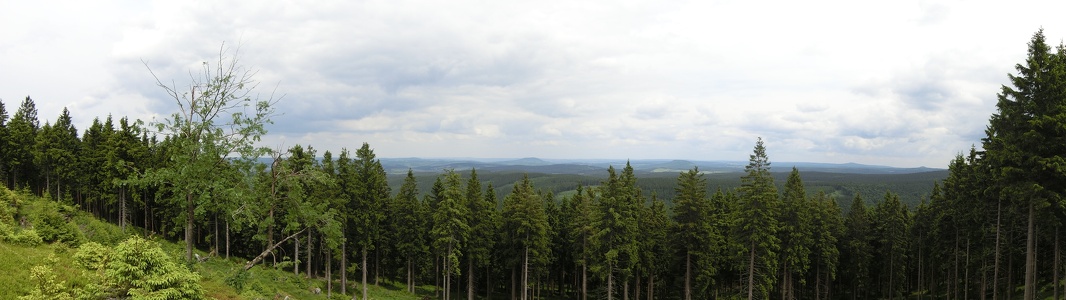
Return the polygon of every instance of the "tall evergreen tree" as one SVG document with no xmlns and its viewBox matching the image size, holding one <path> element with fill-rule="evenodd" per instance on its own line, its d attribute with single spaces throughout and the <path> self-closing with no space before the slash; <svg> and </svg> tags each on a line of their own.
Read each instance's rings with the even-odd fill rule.
<svg viewBox="0 0 1066 300">
<path fill-rule="evenodd" d="M 34 102 L 28 95 L 24 100 L 7 125 L 7 165 L 7 169 L 10 173 L 11 188 L 26 186 L 36 187 L 36 177 L 37 171 L 34 162 L 34 147 L 40 127 Z"/>
<path fill-rule="evenodd" d="M 466 186 L 466 203 L 469 214 L 467 220 L 470 229 L 469 240 L 466 247 L 467 269 L 467 299 L 474 299 L 474 267 L 486 267 L 490 261 L 490 253 L 494 246 L 497 233 L 499 218 L 494 197 L 483 196 L 483 192 L 480 181 L 475 170 L 471 169 L 471 174 Z M 486 194 L 495 194 L 490 189 Z"/>
<path fill-rule="evenodd" d="M 883 201 L 879 201 L 872 214 L 872 237 L 876 255 L 874 255 L 875 265 L 879 271 L 873 272 L 879 275 L 878 281 L 881 287 L 881 297 L 893 299 L 902 293 L 906 282 L 906 266 L 907 234 L 910 224 L 910 217 L 908 208 L 900 202 L 898 195 L 887 191 Z"/>
<path fill-rule="evenodd" d="M 637 211 L 633 205 L 633 188 L 627 175 L 620 176 L 616 175 L 614 167 L 609 167 L 608 172 L 608 179 L 601 185 L 602 191 L 598 203 L 598 210 L 595 226 L 599 231 L 596 235 L 600 267 L 607 282 L 607 299 L 613 299 L 616 280 L 626 283 L 632 267 L 637 259 L 636 255 L 637 247 L 635 240 L 635 235 L 637 227 L 635 215 Z M 616 273 L 621 276 L 616 277 Z M 623 286 L 623 291 L 627 290 Z"/>
<path fill-rule="evenodd" d="M 467 207 L 463 205 L 465 197 L 462 188 L 461 178 L 458 173 L 450 170 L 443 175 L 445 188 L 436 209 L 433 214 L 433 226 L 432 233 L 434 237 L 434 247 L 440 250 L 443 255 L 443 269 L 444 281 L 443 288 L 445 300 L 451 299 L 451 275 L 461 275 L 459 263 L 463 248 L 469 237 L 469 226 L 466 222 L 465 216 L 469 214 Z"/>
<path fill-rule="evenodd" d="M 356 249 L 360 249 L 363 292 L 363 300 L 368 299 L 367 283 L 369 268 L 367 260 L 370 251 L 374 249 L 382 235 L 383 228 L 380 228 L 386 213 L 384 206 L 390 194 L 385 171 L 368 143 L 364 143 L 356 152 L 356 159 L 353 163 L 355 168 L 355 178 L 351 179 L 350 201 L 348 205 L 349 229 L 346 233 L 349 241 Z"/>
<path fill-rule="evenodd" d="M 997 182 L 1000 197 L 1014 200 L 1014 204 L 1024 208 L 1027 212 L 1025 281 L 1024 300 L 1035 299 L 1037 288 L 1037 260 L 1036 225 L 1040 223 L 1039 212 L 1057 202 L 1066 192 L 1066 188 L 1061 184 L 1066 178 L 1066 167 L 1060 162 L 1066 159 L 1066 143 L 1061 143 L 1061 137 L 1066 135 L 1066 122 L 1061 121 L 1066 115 L 1066 65 L 1060 45 L 1059 54 L 1052 53 L 1042 29 L 1034 34 L 1029 44 L 1025 63 L 1016 65 L 1017 75 L 1008 75 L 1011 86 L 1004 85 L 998 96 L 997 111 L 990 119 L 983 145 Z"/>
<path fill-rule="evenodd" d="M 521 182 L 516 182 L 511 193 L 505 198 L 502 215 L 504 231 L 515 255 L 518 255 L 516 263 L 521 270 L 521 285 L 519 289 L 520 294 L 515 298 L 525 300 L 530 298 L 529 288 L 530 274 L 536 271 L 531 269 L 545 265 L 549 253 L 548 222 L 543 199 L 536 193 L 528 176 L 524 176 Z"/>
<path fill-rule="evenodd" d="M 872 231 L 870 214 L 861 196 L 857 194 L 854 198 L 844 222 L 845 231 L 840 241 L 842 273 L 844 281 L 841 290 L 846 291 L 851 295 L 850 299 L 865 299 L 872 296 L 869 292 L 870 286 L 870 266 L 874 250 L 870 242 Z"/>
<path fill-rule="evenodd" d="M 7 185 L 14 185 L 8 181 L 10 176 L 8 168 L 9 168 L 8 162 L 9 160 L 10 146 L 8 142 L 9 139 L 8 134 L 8 121 L 9 115 L 2 99 L 0 99 L 0 183 Z"/>
<path fill-rule="evenodd" d="M 734 237 L 743 248 L 745 260 L 747 295 L 747 299 L 767 299 L 775 283 L 778 264 L 778 255 L 781 247 L 778 235 L 781 206 L 770 170 L 770 162 L 766 154 L 766 149 L 760 137 L 745 169 L 747 174 L 741 178 L 742 184 L 739 190 L 740 202 L 735 218 Z"/>
<path fill-rule="evenodd" d="M 412 170 L 409 169 L 398 193 L 395 197 L 395 209 L 392 217 L 393 221 L 391 229 L 396 235 L 395 246 L 398 254 L 404 262 L 407 290 L 413 293 L 415 288 L 416 269 L 417 265 L 415 259 L 424 253 L 425 242 L 422 233 L 425 228 L 417 225 L 422 223 L 419 213 L 421 204 L 418 198 L 419 193 L 416 180 Z"/>
<path fill-rule="evenodd" d="M 722 235 L 714 225 L 711 214 L 713 209 L 707 195 L 707 184 L 703 174 L 696 167 L 686 172 L 682 172 L 677 179 L 676 195 L 673 201 L 673 217 L 676 224 L 677 231 L 675 235 L 676 245 L 684 265 L 683 286 L 684 299 L 689 300 L 693 298 L 693 286 L 700 273 L 706 273 L 708 278 L 718 272 L 713 248 L 721 244 Z M 695 285 L 706 287 L 707 283 Z"/>
<path fill-rule="evenodd" d="M 572 217 L 568 226 L 571 239 L 571 251 L 576 266 L 580 266 L 580 270 L 575 270 L 575 274 L 580 273 L 581 278 L 580 283 L 580 300 L 587 300 L 588 288 L 588 269 L 595 255 L 593 250 L 596 249 L 596 241 L 595 237 L 597 233 L 596 223 L 596 205 L 594 201 L 596 197 L 592 188 L 585 188 L 581 185 L 578 185 L 576 192 L 569 202 L 571 205 Z"/>
<path fill-rule="evenodd" d="M 812 236 L 813 232 L 811 210 L 814 206 L 807 198 L 806 191 L 797 168 L 793 168 L 787 179 L 783 198 L 780 228 L 778 234 L 781 244 L 780 262 L 781 274 L 781 295 L 783 300 L 796 298 L 795 282 L 804 279 L 811 263 L 810 258 L 814 241 Z"/>
</svg>

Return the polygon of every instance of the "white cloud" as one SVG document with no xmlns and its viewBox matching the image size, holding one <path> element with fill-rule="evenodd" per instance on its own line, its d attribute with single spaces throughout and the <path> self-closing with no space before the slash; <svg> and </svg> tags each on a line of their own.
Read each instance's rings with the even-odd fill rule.
<svg viewBox="0 0 1066 300">
<path fill-rule="evenodd" d="M 594 2 L 356 1 L 252 2 L 230 1 L 126 1 L 52 4 L 16 3 L 0 12 L 0 70 L 0 96 L 10 110 L 28 93 L 38 102 L 41 118 L 52 119 L 67 105 L 81 130 L 95 117 L 110 114 L 146 119 L 169 114 L 174 108 L 148 74 L 142 60 L 165 81 L 180 84 L 202 61 L 215 59 L 223 40 L 230 47 L 240 46 L 242 62 L 259 70 L 262 92 L 285 93 L 276 122 L 264 143 L 307 144 L 334 151 L 368 142 L 383 156 L 441 156 L 619 158 L 664 158 L 745 160 L 758 135 L 766 138 L 772 160 L 848 162 L 943 167 L 957 153 L 978 142 L 1000 85 L 1024 57 L 1026 41 L 1042 25 L 1051 39 L 1066 37 L 1066 23 L 1058 14 L 1066 4 L 1027 1 L 1007 3 L 921 0 L 889 2 L 822 1 L 686 1 L 665 3 L 646 1 Z"/>
</svg>

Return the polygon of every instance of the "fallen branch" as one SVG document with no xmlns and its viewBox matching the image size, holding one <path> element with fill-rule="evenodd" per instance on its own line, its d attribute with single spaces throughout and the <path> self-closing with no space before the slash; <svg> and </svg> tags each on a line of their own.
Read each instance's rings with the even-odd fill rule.
<svg viewBox="0 0 1066 300">
<path fill-rule="evenodd" d="M 262 260 L 268 255 L 276 248 L 286 241 L 297 236 L 307 230 L 307 228 L 305 228 L 287 237 L 272 245 L 266 249 L 259 255 L 245 265 L 243 269 L 247 271 Z"/>
</svg>

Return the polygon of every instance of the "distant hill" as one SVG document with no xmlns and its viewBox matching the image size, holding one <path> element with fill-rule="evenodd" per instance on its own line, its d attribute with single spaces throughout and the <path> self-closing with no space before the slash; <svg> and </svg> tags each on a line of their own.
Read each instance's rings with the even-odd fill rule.
<svg viewBox="0 0 1066 300">
<path fill-rule="evenodd" d="M 381 158 L 382 165 L 389 174 L 405 174 L 408 169 L 418 172 L 440 172 L 447 169 L 460 170 L 476 169 L 490 171 L 505 171 L 556 174 L 592 174 L 606 170 L 610 166 L 620 168 L 627 164 L 627 160 L 565 159 L 544 159 L 532 158 L 508 159 L 461 158 Z M 772 167 L 773 172 L 788 172 L 795 166 L 802 172 L 815 172 L 857 174 L 908 174 L 938 171 L 943 169 L 921 167 L 917 168 L 906 168 L 850 163 L 839 164 L 831 163 L 797 162 L 773 162 Z M 734 173 L 743 172 L 747 162 L 743 161 L 700 161 L 678 160 L 630 160 L 628 161 L 638 173 L 679 173 L 697 167 L 704 173 Z"/>
</svg>

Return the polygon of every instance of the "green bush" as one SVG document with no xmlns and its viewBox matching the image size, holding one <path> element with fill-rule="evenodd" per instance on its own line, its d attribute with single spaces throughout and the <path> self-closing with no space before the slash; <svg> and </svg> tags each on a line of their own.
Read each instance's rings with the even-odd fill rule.
<svg viewBox="0 0 1066 300">
<path fill-rule="evenodd" d="M 21 230 L 14 233 L 8 235 L 5 239 L 7 242 L 23 246 L 34 247 L 42 244 L 43 242 L 42 238 L 38 234 L 36 230 L 30 229 L 28 230 Z"/>
<path fill-rule="evenodd" d="M 104 268 L 109 260 L 109 254 L 111 250 L 101 244 L 94 242 L 88 242 L 81 245 L 78 250 L 74 255 L 74 260 L 77 265 L 85 269 L 94 271 L 104 269 Z"/>
<path fill-rule="evenodd" d="M 68 215 L 72 213 L 54 202 L 49 201 L 45 201 L 38 208 L 34 217 L 34 227 L 45 242 L 62 242 L 74 245 L 80 244 L 82 237 L 81 233 L 73 222 L 68 221 Z"/>
<path fill-rule="evenodd" d="M 204 291 L 199 283 L 200 277 L 171 258 L 156 243 L 135 236 L 117 245 L 112 253 L 105 272 L 106 281 L 115 288 L 128 291 L 128 295 L 118 296 L 129 296 L 135 299 L 205 299 Z"/>
</svg>

